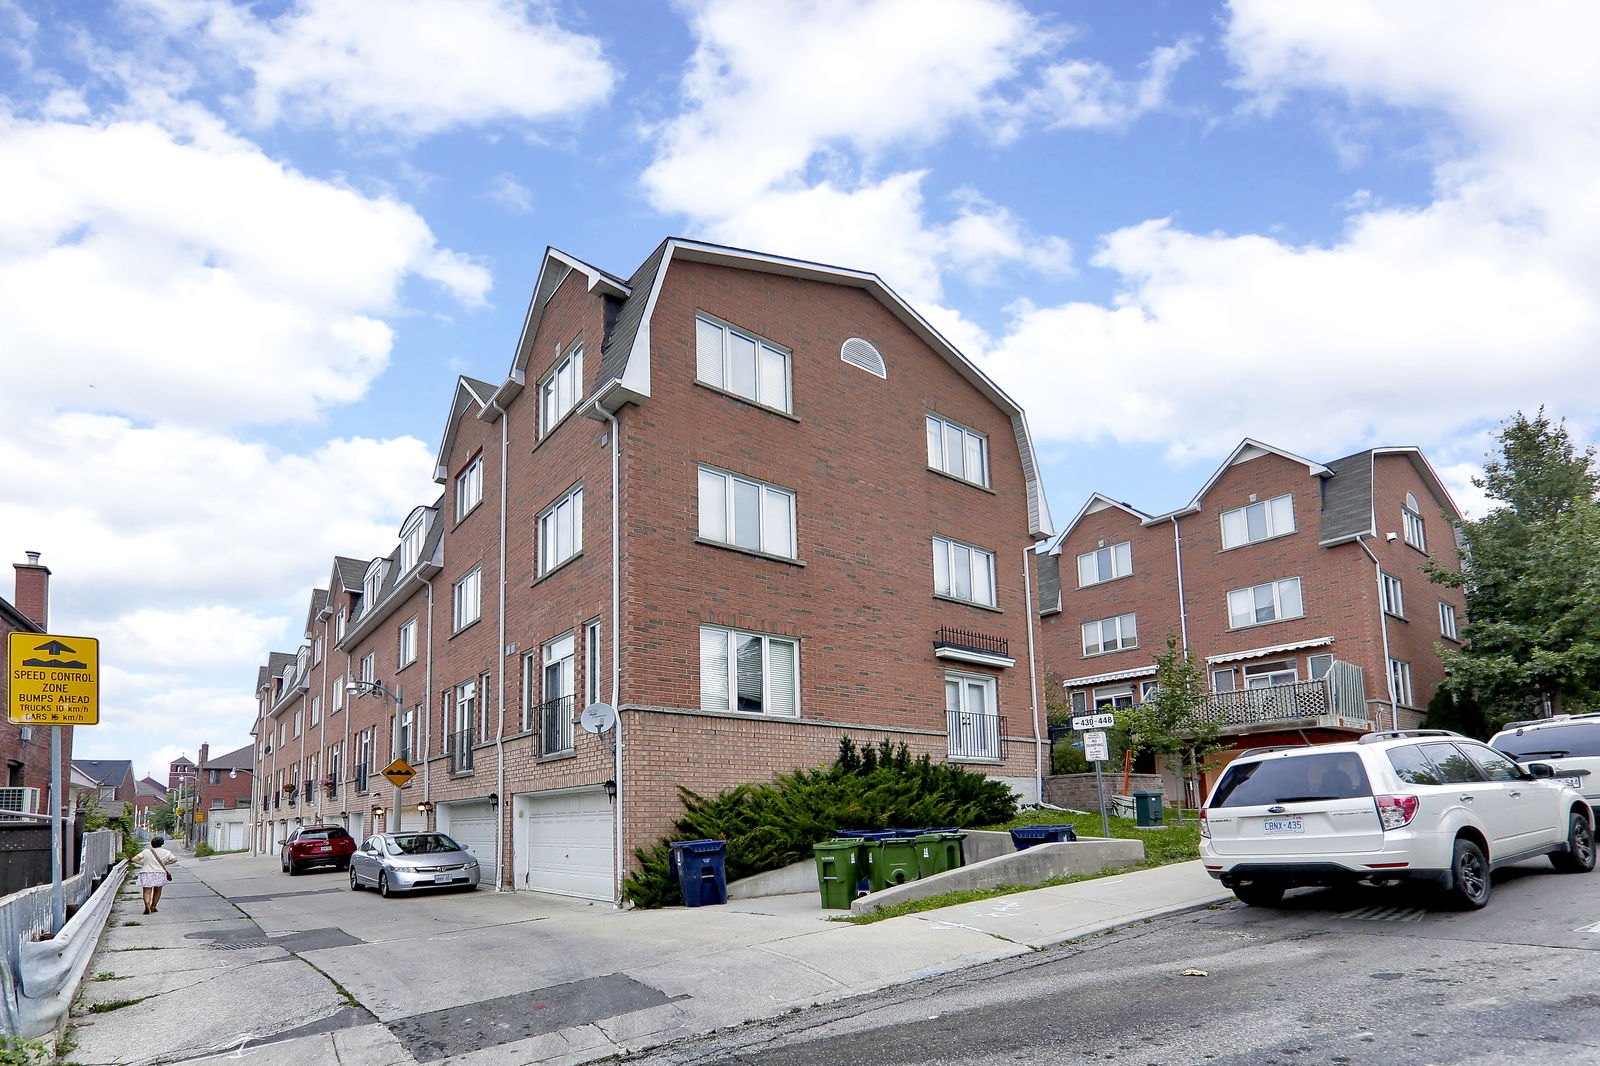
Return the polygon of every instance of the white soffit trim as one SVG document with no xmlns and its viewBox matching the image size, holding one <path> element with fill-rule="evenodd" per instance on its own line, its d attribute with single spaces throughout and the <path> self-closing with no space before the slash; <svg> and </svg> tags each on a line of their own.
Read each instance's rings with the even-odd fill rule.
<svg viewBox="0 0 1600 1066">
<path fill-rule="evenodd" d="M 1212 665 L 1277 654 L 1314 647 L 1326 646 L 1333 643 L 1334 637 L 1328 636 L 1300 641 L 1211 656 L 1205 660 L 1208 665 Z"/>
<path fill-rule="evenodd" d="M 1130 679 L 1158 673 L 1155 663 L 1148 666 L 1094 675 L 1065 679 L 1060 683 L 1067 687 L 1076 687 Z"/>
</svg>

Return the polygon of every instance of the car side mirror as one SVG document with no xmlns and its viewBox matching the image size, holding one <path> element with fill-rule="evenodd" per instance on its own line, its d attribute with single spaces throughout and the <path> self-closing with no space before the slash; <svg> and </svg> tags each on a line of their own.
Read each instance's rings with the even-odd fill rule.
<svg viewBox="0 0 1600 1066">
<path fill-rule="evenodd" d="M 1527 764 L 1526 769 L 1531 779 L 1546 779 L 1553 778 L 1555 775 L 1553 767 L 1546 763 L 1535 763 Z"/>
<path fill-rule="evenodd" d="M 287 839 L 280 839 L 276 842 L 280 846 L 287 844 Z"/>
</svg>

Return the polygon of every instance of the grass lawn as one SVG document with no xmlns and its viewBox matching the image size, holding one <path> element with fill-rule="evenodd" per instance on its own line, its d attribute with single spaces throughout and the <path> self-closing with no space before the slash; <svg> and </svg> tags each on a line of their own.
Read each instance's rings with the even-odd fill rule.
<svg viewBox="0 0 1600 1066">
<path fill-rule="evenodd" d="M 831 920 L 865 925 L 889 918 L 1051 886 L 1066 884 L 1198 859 L 1199 824 L 1192 810 L 1184 810 L 1184 823 L 1174 824 L 1175 809 L 1167 808 L 1165 828 L 1139 829 L 1134 819 L 1109 817 L 1110 837 L 1137 839 L 1145 843 L 1145 858 L 1142 863 L 1100 874 L 1059 877 L 1028 885 L 1002 885 L 989 889 L 952 892 L 882 908 L 868 915 L 835 917 Z M 1072 824 L 1078 837 L 1098 837 L 1103 834 L 1099 812 L 1087 814 L 1040 809 L 1021 812 L 1017 818 L 1002 824 L 972 827 L 976 829 L 1003 831 L 1022 826 Z"/>
</svg>

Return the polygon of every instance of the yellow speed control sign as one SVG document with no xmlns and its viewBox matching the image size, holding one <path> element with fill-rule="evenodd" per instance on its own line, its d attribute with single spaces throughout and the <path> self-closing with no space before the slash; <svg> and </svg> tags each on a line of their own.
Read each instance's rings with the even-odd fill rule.
<svg viewBox="0 0 1600 1066">
<path fill-rule="evenodd" d="M 7 635 L 8 714 L 10 722 L 21 724 L 77 725 L 98 724 L 99 692 L 98 639 L 14 631 Z"/>
</svg>

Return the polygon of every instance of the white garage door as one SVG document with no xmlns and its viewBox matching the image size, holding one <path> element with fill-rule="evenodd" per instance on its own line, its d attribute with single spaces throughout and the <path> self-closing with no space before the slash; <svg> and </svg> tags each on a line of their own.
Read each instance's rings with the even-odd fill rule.
<svg viewBox="0 0 1600 1066">
<path fill-rule="evenodd" d="M 549 794 L 525 794 L 516 797 L 515 840 L 519 888 L 605 901 L 613 900 L 613 807 L 602 789 Z"/>
<path fill-rule="evenodd" d="M 497 881 L 495 843 L 496 809 L 486 802 L 441 804 L 438 809 L 440 816 L 440 830 L 446 833 L 474 855 L 480 865 L 480 885 L 493 889 Z"/>
</svg>

